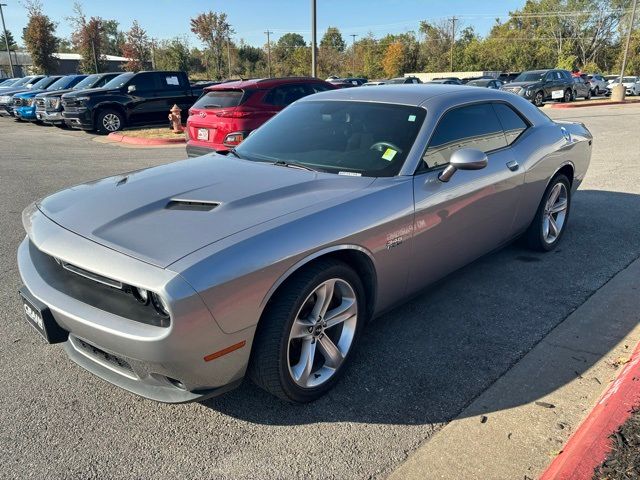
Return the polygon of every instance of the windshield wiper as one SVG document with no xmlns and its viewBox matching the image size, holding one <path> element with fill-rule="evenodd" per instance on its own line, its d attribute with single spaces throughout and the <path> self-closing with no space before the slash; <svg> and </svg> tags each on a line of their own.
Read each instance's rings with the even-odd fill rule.
<svg viewBox="0 0 640 480">
<path fill-rule="evenodd" d="M 282 166 L 290 168 L 295 168 L 302 169 L 310 171 L 315 171 L 317 172 L 318 170 L 301 163 L 293 161 L 289 161 L 280 160 L 273 162 L 272 165 Z"/>
<path fill-rule="evenodd" d="M 235 149 L 236 148 L 232 148 L 228 150 L 228 154 L 229 153 L 233 155 L 239 159 L 243 159 L 242 158 L 237 152 Z"/>
</svg>

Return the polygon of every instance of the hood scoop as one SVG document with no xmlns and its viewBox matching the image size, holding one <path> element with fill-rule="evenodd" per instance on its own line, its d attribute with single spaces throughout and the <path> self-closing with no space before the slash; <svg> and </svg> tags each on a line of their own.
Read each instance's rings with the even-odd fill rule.
<svg viewBox="0 0 640 480">
<path fill-rule="evenodd" d="M 213 201 L 191 200 L 186 199 L 172 198 L 168 203 L 165 208 L 169 210 L 203 211 L 210 211 L 219 206 L 221 203 Z"/>
</svg>

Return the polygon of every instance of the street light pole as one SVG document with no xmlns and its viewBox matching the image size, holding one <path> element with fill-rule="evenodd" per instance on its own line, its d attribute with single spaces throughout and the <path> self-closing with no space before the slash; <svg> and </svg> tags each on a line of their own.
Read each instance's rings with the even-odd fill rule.
<svg viewBox="0 0 640 480">
<path fill-rule="evenodd" d="M 3 12 L 2 8 L 3 6 L 7 6 L 7 4 L 0 3 L 0 16 L 2 20 L 2 24 L 4 33 L 6 49 L 8 55 L 11 73 L 11 77 L 15 77 L 13 62 L 11 56 L 10 46 L 9 45 L 7 32 L 5 24 Z"/>
<path fill-rule="evenodd" d="M 317 77 L 317 60 L 316 56 L 317 54 L 316 47 L 317 43 L 316 20 L 316 0 L 311 0 L 311 5 L 312 13 L 311 11 L 312 34 L 312 40 L 311 63 L 312 61 L 311 76 L 313 77 Z"/>
<path fill-rule="evenodd" d="M 359 35 L 355 34 L 351 34 L 350 36 L 352 37 L 352 75 L 355 75 L 355 61 L 356 57 L 355 50 L 355 38 Z"/>
</svg>

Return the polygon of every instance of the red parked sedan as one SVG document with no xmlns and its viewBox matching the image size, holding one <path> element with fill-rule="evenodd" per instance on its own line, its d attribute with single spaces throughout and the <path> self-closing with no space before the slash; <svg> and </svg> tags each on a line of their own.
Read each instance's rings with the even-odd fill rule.
<svg viewBox="0 0 640 480">
<path fill-rule="evenodd" d="M 240 144 L 246 136 L 288 105 L 305 96 L 336 88 L 329 83 L 312 77 L 289 77 L 285 78 L 257 79 L 228 82 L 206 88 L 203 94 L 189 111 L 187 123 L 187 153 L 189 157 L 197 156 L 216 151 L 223 152 Z"/>
</svg>

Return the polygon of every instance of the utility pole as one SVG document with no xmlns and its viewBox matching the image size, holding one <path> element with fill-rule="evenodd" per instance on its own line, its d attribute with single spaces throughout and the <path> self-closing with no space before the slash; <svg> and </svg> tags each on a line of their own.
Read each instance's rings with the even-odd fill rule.
<svg viewBox="0 0 640 480">
<path fill-rule="evenodd" d="M 312 34 L 312 40 L 311 44 L 312 49 L 311 56 L 312 57 L 311 74 L 312 78 L 317 76 L 317 51 L 316 47 L 317 43 L 316 18 L 316 0 L 311 0 L 311 5 L 312 13 L 311 11 Z"/>
<path fill-rule="evenodd" d="M 227 47 L 228 67 L 228 77 L 230 80 L 232 76 L 231 69 L 232 71 L 231 66 L 230 45 L 230 38 L 231 37 L 227 36 Z"/>
<path fill-rule="evenodd" d="M 2 19 L 2 23 L 5 39 L 6 50 L 8 55 L 11 73 L 11 77 L 15 77 L 14 71 L 13 60 L 12 62 L 10 47 L 8 41 L 8 37 L 6 28 L 4 18 L 2 7 L 8 5 L 6 4 L 0 3 L 0 16 Z"/>
<path fill-rule="evenodd" d="M 453 58 L 454 54 L 455 36 L 455 26 L 457 21 L 457 17 L 453 16 L 450 20 L 452 24 L 451 36 L 450 57 L 450 71 L 453 72 Z"/>
<path fill-rule="evenodd" d="M 352 40 L 352 75 L 355 75 L 355 61 L 356 57 L 355 52 L 355 38 L 359 35 L 355 34 L 351 34 Z"/>
<path fill-rule="evenodd" d="M 91 43 L 93 55 L 95 70 L 95 74 L 99 73 L 98 60 L 96 53 L 94 40 L 92 39 L 91 38 Z"/>
<path fill-rule="evenodd" d="M 628 53 L 630 42 L 631 35 L 634 24 L 637 4 L 637 0 L 633 1 L 632 11 L 626 43 L 625 50 L 623 56 L 622 67 L 619 80 L 619 85 L 622 85 L 622 82 L 626 67 Z"/>
<path fill-rule="evenodd" d="M 267 46 L 268 66 L 268 75 L 270 79 L 271 77 L 271 56 L 270 41 L 270 37 L 271 31 L 268 30 L 264 32 L 267 36 Z"/>
</svg>

